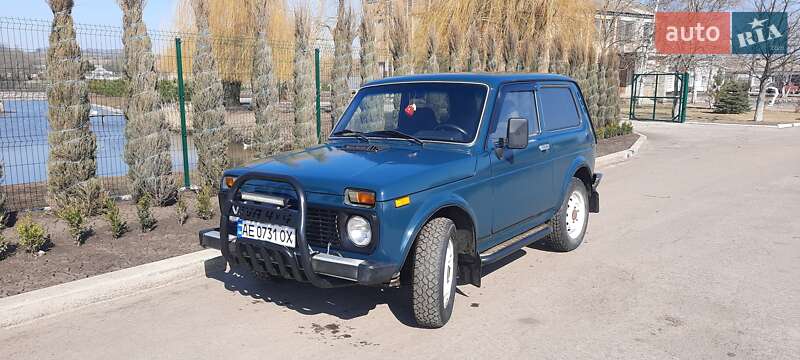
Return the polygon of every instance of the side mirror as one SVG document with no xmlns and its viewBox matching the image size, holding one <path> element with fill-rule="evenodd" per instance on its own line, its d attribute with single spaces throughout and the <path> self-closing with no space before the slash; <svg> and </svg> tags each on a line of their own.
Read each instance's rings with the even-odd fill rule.
<svg viewBox="0 0 800 360">
<path fill-rule="evenodd" d="M 529 134 L 528 133 L 528 120 L 524 118 L 510 118 L 508 122 L 506 142 L 509 149 L 523 149 L 527 147 Z"/>
</svg>

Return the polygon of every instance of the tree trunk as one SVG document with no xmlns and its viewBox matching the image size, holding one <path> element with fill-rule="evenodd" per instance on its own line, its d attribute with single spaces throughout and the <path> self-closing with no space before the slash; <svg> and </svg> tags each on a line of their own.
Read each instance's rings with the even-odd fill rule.
<svg viewBox="0 0 800 360">
<path fill-rule="evenodd" d="M 236 106 L 240 105 L 241 81 L 222 81 L 224 94 L 224 106 L 228 107 L 231 106 Z"/>
<path fill-rule="evenodd" d="M 759 122 L 763 121 L 763 116 L 765 104 L 766 90 L 766 80 L 759 79 L 759 90 L 756 102 L 756 108 L 754 118 L 754 122 Z"/>
</svg>

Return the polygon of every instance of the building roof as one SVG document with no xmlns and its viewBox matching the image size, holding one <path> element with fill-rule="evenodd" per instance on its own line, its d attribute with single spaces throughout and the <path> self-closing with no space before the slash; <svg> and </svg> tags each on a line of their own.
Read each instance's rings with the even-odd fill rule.
<svg viewBox="0 0 800 360">
<path fill-rule="evenodd" d="M 575 81 L 569 77 L 555 74 L 531 73 L 438 73 L 436 74 L 420 74 L 401 76 L 389 77 L 367 83 L 365 86 L 402 82 L 468 82 L 485 84 L 491 87 L 496 87 L 503 83 L 521 81 Z"/>
</svg>

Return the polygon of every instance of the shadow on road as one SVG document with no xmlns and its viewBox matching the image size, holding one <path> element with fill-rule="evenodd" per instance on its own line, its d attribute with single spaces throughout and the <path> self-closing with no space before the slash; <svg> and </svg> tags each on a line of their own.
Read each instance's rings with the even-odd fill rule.
<svg viewBox="0 0 800 360">
<path fill-rule="evenodd" d="M 227 290 L 234 291 L 258 301 L 289 309 L 304 315 L 328 314 L 343 320 L 348 320 L 366 315 L 379 305 L 386 304 L 394 316 L 404 325 L 416 327 L 411 307 L 410 285 L 396 288 L 356 286 L 326 289 L 317 288 L 312 285 L 289 280 L 277 279 L 262 280 L 257 278 L 245 268 L 235 267 L 227 270 L 222 256 L 207 261 L 206 277 L 222 282 Z M 526 255 L 526 251 L 520 250 L 505 258 L 484 268 L 483 273 L 484 279 L 495 271 Z M 461 289 L 457 289 L 457 294 L 466 298 L 470 296 Z"/>
<path fill-rule="evenodd" d="M 323 313 L 331 315 L 343 320 L 352 319 L 366 315 L 379 305 L 386 304 L 395 317 L 402 323 L 408 326 L 416 326 L 410 306 L 410 295 L 407 287 L 401 288 L 387 288 L 356 286 L 340 288 L 325 289 L 317 288 L 309 284 L 279 279 L 259 280 L 244 268 L 234 268 L 223 272 L 216 272 L 207 274 L 208 278 L 216 279 L 223 283 L 226 289 L 254 299 L 292 310 L 304 315 L 313 315 Z"/>
</svg>

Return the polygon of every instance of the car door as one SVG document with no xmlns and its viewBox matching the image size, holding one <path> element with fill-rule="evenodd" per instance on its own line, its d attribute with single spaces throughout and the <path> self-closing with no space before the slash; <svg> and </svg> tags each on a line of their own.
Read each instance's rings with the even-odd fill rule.
<svg viewBox="0 0 800 360">
<path fill-rule="evenodd" d="M 528 146 L 523 149 L 503 149 L 502 156 L 498 157 L 496 153 L 490 154 L 491 162 L 493 201 L 493 221 L 492 232 L 496 233 L 547 211 L 552 207 L 552 169 L 546 149 L 540 149 L 540 128 L 535 107 L 536 102 L 533 83 L 516 83 L 503 86 L 498 97 L 489 134 L 488 147 L 493 150 L 499 138 L 506 138 L 508 118 L 527 118 L 529 125 L 529 135 Z"/>
<path fill-rule="evenodd" d="M 574 159 L 591 139 L 587 139 L 589 133 L 584 130 L 584 120 L 579 109 L 579 95 L 574 84 L 567 82 L 538 82 L 535 87 L 538 113 L 541 126 L 541 141 L 549 146 L 549 154 L 553 169 L 553 184 L 557 186 L 552 191 L 556 196 L 553 200 L 558 203 L 561 199 L 562 186 Z M 561 204 L 555 204 L 556 208 Z"/>
</svg>

